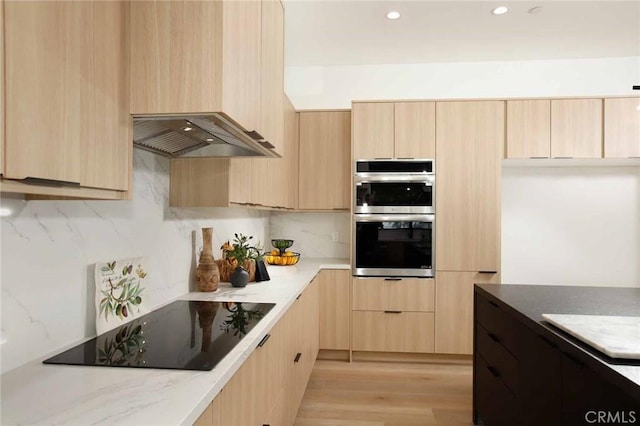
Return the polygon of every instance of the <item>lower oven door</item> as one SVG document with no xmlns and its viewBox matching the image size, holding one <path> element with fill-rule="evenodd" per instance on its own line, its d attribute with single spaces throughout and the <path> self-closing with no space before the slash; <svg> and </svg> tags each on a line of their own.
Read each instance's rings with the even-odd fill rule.
<svg viewBox="0 0 640 426">
<path fill-rule="evenodd" d="M 434 268 L 434 215 L 417 215 L 413 214 L 405 215 L 355 214 L 354 219 L 353 234 L 353 266 L 352 273 L 356 276 L 399 276 L 432 277 Z"/>
</svg>

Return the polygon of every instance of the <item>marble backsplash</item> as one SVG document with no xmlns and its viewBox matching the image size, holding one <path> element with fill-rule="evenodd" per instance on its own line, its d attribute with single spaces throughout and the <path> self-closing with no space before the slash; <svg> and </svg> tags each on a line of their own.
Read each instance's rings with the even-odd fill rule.
<svg viewBox="0 0 640 426">
<path fill-rule="evenodd" d="M 1 288 L 1 371 L 5 372 L 27 362 L 56 351 L 81 339 L 95 335 L 93 263 L 137 256 L 147 256 L 152 281 L 147 293 L 151 307 L 159 306 L 191 290 L 190 277 L 195 266 L 195 254 L 201 244 L 200 228 L 214 227 L 214 251 L 218 256 L 220 244 L 237 232 L 251 235 L 268 245 L 269 212 L 240 208 L 178 209 L 168 207 L 169 163 L 167 159 L 134 149 L 134 193 L 131 201 L 24 201 L 22 197 L 3 196 L 1 200 L 4 216 L 0 224 Z"/>
<path fill-rule="evenodd" d="M 301 257 L 319 257 L 350 258 L 350 216 L 348 212 L 306 213 L 272 212 L 270 220 L 269 238 L 294 239 L 294 245 L 290 250 L 301 253 Z M 337 237 L 335 242 L 331 237 Z"/>
</svg>

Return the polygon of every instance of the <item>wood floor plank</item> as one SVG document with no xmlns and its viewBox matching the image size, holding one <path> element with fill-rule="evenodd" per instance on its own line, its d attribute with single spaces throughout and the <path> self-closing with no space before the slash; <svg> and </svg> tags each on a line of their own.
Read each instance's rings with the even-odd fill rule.
<svg viewBox="0 0 640 426">
<path fill-rule="evenodd" d="M 472 365 L 423 364 L 376 362 L 353 362 L 317 360 L 295 422 L 297 426 L 319 425 L 356 426 L 466 426 L 471 425 L 472 395 Z"/>
</svg>

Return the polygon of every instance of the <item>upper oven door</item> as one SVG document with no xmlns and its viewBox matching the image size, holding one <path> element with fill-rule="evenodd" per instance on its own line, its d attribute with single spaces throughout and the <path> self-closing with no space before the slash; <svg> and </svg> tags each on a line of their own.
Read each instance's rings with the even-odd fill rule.
<svg viewBox="0 0 640 426">
<path fill-rule="evenodd" d="M 434 268 L 434 215 L 393 215 L 361 214 L 354 216 L 353 237 L 353 275 L 360 276 L 401 276 L 432 277 Z"/>
<path fill-rule="evenodd" d="M 435 197 L 434 190 L 434 175 L 407 175 L 366 177 L 355 175 L 354 180 L 355 187 L 354 194 L 354 213 L 358 214 L 377 213 L 402 213 L 431 214 L 435 213 L 434 201 Z"/>
</svg>

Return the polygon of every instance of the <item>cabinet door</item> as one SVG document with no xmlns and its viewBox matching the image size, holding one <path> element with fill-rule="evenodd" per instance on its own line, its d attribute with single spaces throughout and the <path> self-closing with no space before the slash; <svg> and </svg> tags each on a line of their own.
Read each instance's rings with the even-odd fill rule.
<svg viewBox="0 0 640 426">
<path fill-rule="evenodd" d="M 604 158 L 619 158 L 640 157 L 640 98 L 615 98 L 615 99 L 604 99 Z"/>
<path fill-rule="evenodd" d="M 507 135 L 507 151 L 506 158 L 549 158 L 551 147 L 551 100 L 516 100 L 514 101 L 507 101 L 507 115 L 506 119 Z"/>
<path fill-rule="evenodd" d="M 353 277 L 353 301 L 352 306 L 354 310 L 365 310 L 382 311 L 386 310 L 401 311 L 411 311 L 434 312 L 434 280 L 417 278 L 367 278 Z"/>
<path fill-rule="evenodd" d="M 262 69 L 261 65 L 262 55 L 262 1 L 243 1 L 223 0 L 222 32 L 223 42 L 222 65 L 222 111 L 224 112 L 248 131 L 261 131 L 261 91 Z M 275 100 L 279 105 L 281 100 Z M 219 3 L 217 2 L 203 2 L 207 3 Z"/>
<path fill-rule="evenodd" d="M 221 405 L 221 396 L 217 396 L 207 408 L 196 421 L 193 426 L 222 426 L 222 423 L 220 421 L 220 416 L 222 408 Z"/>
<path fill-rule="evenodd" d="M 316 210 L 329 209 L 349 209 L 350 183 L 351 170 L 350 163 L 351 113 L 347 111 L 326 111 L 322 112 L 299 112 L 300 151 L 299 156 L 299 208 Z M 317 187 L 320 182 L 324 189 L 318 192 Z"/>
<path fill-rule="evenodd" d="M 499 274 L 483 274 L 475 272 L 440 272 L 436 273 L 435 302 L 435 352 L 453 354 L 472 354 L 473 350 L 473 283 L 499 283 Z"/>
<path fill-rule="evenodd" d="M 401 352 L 418 353 L 434 353 L 434 314 L 423 312 L 377 311 L 353 311 L 353 338 L 352 342 L 353 350 L 362 351 Z"/>
<path fill-rule="evenodd" d="M 317 279 L 320 292 L 319 346 L 321 349 L 336 350 L 348 350 L 350 340 L 350 315 L 351 311 L 349 303 L 350 273 L 348 270 L 322 270 L 319 274 Z"/>
<path fill-rule="evenodd" d="M 394 158 L 424 158 L 431 159 L 435 158 L 435 102 L 406 102 L 404 103 L 395 103 L 394 108 L 394 130 L 395 134 L 394 153 Z"/>
<path fill-rule="evenodd" d="M 354 159 L 394 158 L 394 103 L 352 103 L 353 146 L 352 153 Z"/>
<path fill-rule="evenodd" d="M 602 142 L 603 126 L 602 99 L 571 99 L 567 100 L 551 100 L 551 157 L 556 158 L 602 158 Z"/>
<path fill-rule="evenodd" d="M 128 62 L 129 54 L 128 21 L 129 1 L 93 1 L 84 3 L 89 10 L 89 18 L 83 35 L 90 43 L 90 48 L 83 53 L 81 123 L 72 123 L 81 127 L 81 136 L 83 157 L 80 182 L 82 186 L 118 190 L 129 190 L 132 161 L 132 126 L 129 110 L 129 66 Z"/>
<path fill-rule="evenodd" d="M 221 31 L 222 23 L 222 2 L 192 1 L 175 2 L 171 1 L 131 1 L 130 5 L 131 17 L 131 100 L 130 113 L 137 114 L 183 113 L 213 111 L 218 110 L 221 102 L 220 82 L 222 77 L 221 57 L 223 48 Z"/>
<path fill-rule="evenodd" d="M 436 177 L 437 186 L 436 195 L 436 269 L 458 271 L 499 270 L 500 256 L 500 192 L 501 164 L 504 142 L 504 101 L 476 101 L 470 102 L 437 102 L 437 125 L 436 148 L 437 154 Z"/>
<path fill-rule="evenodd" d="M 262 86 L 261 97 L 261 116 L 262 120 L 260 130 L 264 138 L 272 144 L 280 155 L 287 155 L 284 151 L 284 107 L 283 103 L 284 85 L 284 10 L 279 0 L 262 0 L 262 30 L 261 65 L 262 73 L 261 82 Z"/>
<path fill-rule="evenodd" d="M 77 183 L 81 181 L 83 155 L 81 127 L 83 123 L 82 98 L 84 86 L 81 82 L 87 77 L 82 75 L 84 53 L 90 46 L 86 33 L 90 28 L 88 9 L 79 2 L 54 2 L 42 1 L 26 2 L 10 1 L 5 4 L 6 115 L 5 178 L 22 179 L 29 177 Z"/>
</svg>

